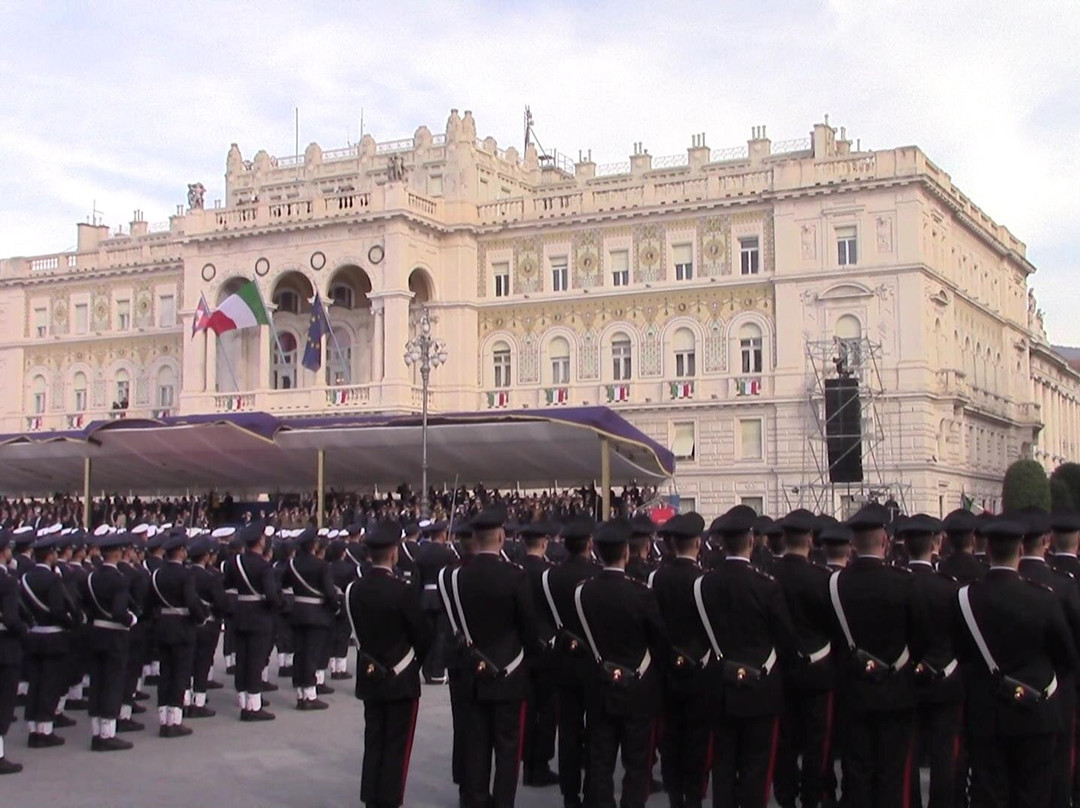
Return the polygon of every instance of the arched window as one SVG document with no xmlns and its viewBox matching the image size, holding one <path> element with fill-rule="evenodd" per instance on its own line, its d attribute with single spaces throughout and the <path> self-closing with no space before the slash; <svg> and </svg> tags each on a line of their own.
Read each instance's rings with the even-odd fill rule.
<svg viewBox="0 0 1080 808">
<path fill-rule="evenodd" d="M 763 341 L 761 328 L 753 323 L 746 323 L 740 329 L 739 338 L 742 373 L 761 373 L 763 369 Z"/>
<path fill-rule="evenodd" d="M 298 294 L 294 290 L 284 289 L 275 293 L 273 301 L 279 313 L 288 313 L 297 314 L 300 310 L 300 299 Z"/>
<path fill-rule="evenodd" d="M 124 410 L 128 408 L 130 397 L 130 378 L 127 370 L 121 369 L 116 372 L 115 379 L 115 392 L 114 409 Z"/>
<path fill-rule="evenodd" d="M 504 342 L 497 342 L 493 349 L 493 370 L 494 386 L 497 388 L 506 388 L 511 386 L 511 351 L 509 345 Z"/>
<path fill-rule="evenodd" d="M 287 390 L 296 388 L 297 342 L 296 338 L 291 332 L 283 332 L 279 335 L 281 347 L 281 352 L 279 352 L 277 342 L 272 342 L 271 382 L 273 389 Z"/>
<path fill-rule="evenodd" d="M 672 341 L 675 360 L 675 376 L 682 378 L 693 378 L 696 374 L 696 341 L 694 333 L 688 328 L 678 328 L 674 333 Z"/>
<path fill-rule="evenodd" d="M 628 335 L 619 332 L 612 338 L 613 381 L 629 381 L 632 377 L 632 344 Z"/>
<path fill-rule="evenodd" d="M 570 346 L 566 338 L 557 335 L 549 344 L 549 352 L 551 364 L 551 379 L 553 385 L 564 385 L 570 383 Z"/>
<path fill-rule="evenodd" d="M 861 324 L 857 317 L 846 313 L 838 318 L 835 325 L 835 335 L 840 359 L 846 369 L 857 372 L 861 366 Z"/>
<path fill-rule="evenodd" d="M 348 284 L 335 284 L 330 291 L 330 296 L 334 305 L 347 310 L 353 309 L 355 304 L 354 291 Z"/>
<path fill-rule="evenodd" d="M 176 371 L 171 365 L 165 365 L 160 368 L 157 375 L 156 384 L 155 400 L 158 408 L 165 409 L 169 409 L 175 406 L 176 400 Z"/>
<path fill-rule="evenodd" d="M 44 413 L 46 409 L 46 378 L 42 375 L 38 375 L 34 377 L 32 384 L 32 410 L 35 415 L 39 415 Z"/>
<path fill-rule="evenodd" d="M 328 338 L 328 351 L 329 355 L 326 367 L 326 383 L 330 386 L 339 386 L 351 384 L 352 350 L 351 333 L 346 329 L 342 328 L 335 331 L 336 346 L 332 340 Z"/>
<path fill-rule="evenodd" d="M 73 377 L 73 412 L 83 413 L 87 408 L 87 401 L 88 395 L 86 374 L 80 371 L 75 373 Z"/>
</svg>

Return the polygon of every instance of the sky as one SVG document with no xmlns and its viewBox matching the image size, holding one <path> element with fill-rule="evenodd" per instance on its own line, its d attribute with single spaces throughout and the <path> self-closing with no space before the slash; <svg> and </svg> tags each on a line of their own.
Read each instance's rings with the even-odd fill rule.
<svg viewBox="0 0 1080 808">
<path fill-rule="evenodd" d="M 804 137 L 826 113 L 865 149 L 918 144 L 974 202 L 1024 242 L 1038 271 L 1032 280 L 1052 342 L 1080 345 L 1077 284 L 1080 270 L 1080 4 L 1074 0 L 939 2 L 857 0 L 722 2 L 464 2 L 394 3 L 318 0 L 301 3 L 159 2 L 68 2 L 0 0 L 0 256 L 47 254 L 74 247 L 76 225 L 96 208 L 113 228 L 141 209 L 150 222 L 166 220 L 185 199 L 188 182 L 204 182 L 208 204 L 223 196 L 225 156 L 234 141 L 248 160 L 261 148 L 281 156 L 294 153 L 294 108 L 299 108 L 301 152 L 312 140 L 329 150 L 358 140 L 362 111 L 365 131 L 380 141 L 410 137 L 420 124 L 441 133 L 450 108 L 473 110 L 479 135 L 521 148 L 523 107 L 530 104 L 540 144 L 572 156 L 590 148 L 597 163 L 626 160 L 638 140 L 654 155 L 682 153 L 699 131 L 712 149 L 745 144 L 752 126 L 765 125 L 773 141 Z"/>
</svg>

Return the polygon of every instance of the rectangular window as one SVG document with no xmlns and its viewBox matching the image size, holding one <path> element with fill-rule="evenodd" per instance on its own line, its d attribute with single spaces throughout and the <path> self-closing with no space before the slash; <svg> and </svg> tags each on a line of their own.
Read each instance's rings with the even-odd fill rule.
<svg viewBox="0 0 1080 808">
<path fill-rule="evenodd" d="M 74 332 L 77 334 L 86 334 L 88 331 L 88 304 L 84 303 L 79 303 L 74 306 Z"/>
<path fill-rule="evenodd" d="M 613 371 L 613 377 L 614 381 L 627 381 L 631 379 L 632 373 L 632 349 L 631 344 L 627 338 L 623 340 L 617 340 L 612 343 Z"/>
<path fill-rule="evenodd" d="M 158 406 L 161 408 L 170 408 L 174 406 L 175 398 L 175 387 L 171 384 L 161 384 L 158 388 Z"/>
<path fill-rule="evenodd" d="M 498 350 L 493 353 L 494 386 L 497 388 L 506 388 L 511 386 L 511 357 L 509 351 Z"/>
<path fill-rule="evenodd" d="M 442 175 L 438 175 L 430 177 L 428 185 L 428 192 L 430 196 L 441 196 L 443 193 L 443 179 Z"/>
<path fill-rule="evenodd" d="M 552 288 L 553 292 L 561 292 L 568 291 L 569 287 L 568 278 L 568 265 L 566 256 L 556 257 L 551 259 Z"/>
<path fill-rule="evenodd" d="M 687 423 L 675 423 L 673 426 L 674 437 L 672 445 L 672 451 L 676 458 L 680 460 L 693 460 L 695 456 L 695 442 L 696 444 L 695 425 L 692 421 Z"/>
<path fill-rule="evenodd" d="M 610 251 L 610 259 L 612 275 L 612 284 L 616 287 L 624 287 L 629 285 L 629 252 L 626 250 Z"/>
<path fill-rule="evenodd" d="M 495 297 L 506 297 L 510 295 L 510 283 L 509 262 L 501 262 L 493 265 L 494 283 Z"/>
<path fill-rule="evenodd" d="M 679 244 L 673 246 L 673 259 L 675 267 L 676 281 L 687 281 L 693 278 L 692 244 Z"/>
<path fill-rule="evenodd" d="M 555 385 L 564 385 L 570 383 L 570 359 L 567 355 L 562 357 L 556 357 L 552 358 L 552 383 Z"/>
<path fill-rule="evenodd" d="M 159 298 L 159 327 L 164 328 L 174 327 L 176 323 L 176 317 L 175 296 L 171 295 L 161 295 Z"/>
<path fill-rule="evenodd" d="M 743 275 L 755 275 L 759 273 L 759 241 L 758 236 L 739 238 L 741 273 Z"/>
<path fill-rule="evenodd" d="M 696 510 L 696 497 L 680 497 L 679 500 L 678 509 L 680 513 L 688 513 Z"/>
<path fill-rule="evenodd" d="M 741 363 L 742 373 L 750 373 L 757 374 L 762 372 L 763 361 L 762 350 L 762 338 L 758 337 L 742 338 L 740 342 Z"/>
<path fill-rule="evenodd" d="M 696 374 L 695 362 L 696 356 L 694 350 L 688 351 L 680 351 L 675 353 L 676 376 L 682 378 L 694 377 Z"/>
<path fill-rule="evenodd" d="M 122 331 L 126 331 L 130 329 L 131 325 L 131 305 L 129 299 L 122 299 L 117 301 L 116 305 L 117 309 L 117 330 Z"/>
<path fill-rule="evenodd" d="M 48 308 L 34 308 L 34 335 L 39 338 L 47 336 L 48 332 Z"/>
<path fill-rule="evenodd" d="M 746 460 L 760 460 L 763 456 L 763 420 L 758 418 L 738 419 L 740 440 L 739 453 L 739 458 Z"/>
<path fill-rule="evenodd" d="M 842 266 L 856 265 L 857 261 L 857 241 L 856 228 L 852 226 L 836 228 L 838 264 Z"/>
<path fill-rule="evenodd" d="M 742 496 L 740 499 L 740 503 L 751 508 L 760 516 L 763 512 L 763 497 L 759 496 Z"/>
<path fill-rule="evenodd" d="M 33 394 L 33 408 L 34 414 L 42 414 L 45 412 L 46 398 L 46 393 L 38 391 Z"/>
<path fill-rule="evenodd" d="M 74 408 L 76 412 L 82 412 L 86 410 L 87 402 L 87 393 L 86 389 L 81 388 L 74 391 Z"/>
</svg>

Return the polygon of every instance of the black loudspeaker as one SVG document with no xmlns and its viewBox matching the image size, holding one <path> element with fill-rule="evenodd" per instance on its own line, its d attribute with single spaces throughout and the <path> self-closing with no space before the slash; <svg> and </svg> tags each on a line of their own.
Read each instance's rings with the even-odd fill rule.
<svg viewBox="0 0 1080 808">
<path fill-rule="evenodd" d="M 849 376 L 825 380 L 825 425 L 830 483 L 861 483 L 863 479 L 862 450 L 862 423 L 861 400 L 857 379 Z"/>
</svg>

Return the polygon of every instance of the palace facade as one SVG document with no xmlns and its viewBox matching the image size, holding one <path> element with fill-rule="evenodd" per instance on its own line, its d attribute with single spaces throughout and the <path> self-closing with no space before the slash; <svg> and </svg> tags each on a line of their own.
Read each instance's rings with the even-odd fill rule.
<svg viewBox="0 0 1080 808">
<path fill-rule="evenodd" d="M 712 514 L 740 501 L 774 514 L 802 505 L 840 510 L 869 495 L 897 497 L 909 511 L 948 512 L 968 496 L 985 508 L 999 506 L 1001 476 L 1011 460 L 1031 455 L 1050 468 L 1079 454 L 1080 374 L 1050 348 L 1027 279 L 1034 269 L 1021 242 L 982 211 L 916 146 L 864 152 L 828 123 L 816 124 L 807 139 L 773 143 L 758 126 L 745 146 L 712 150 L 698 134 L 684 154 L 656 158 L 638 143 L 626 162 L 597 166 L 586 152 L 575 162 L 478 138 L 473 115 L 454 110 L 438 135 L 421 126 L 410 139 L 323 151 L 313 142 L 301 156 L 245 158 L 235 143 L 227 154 L 224 199 L 204 203 L 202 185 L 189 185 L 188 204 L 160 226 L 148 224 L 140 213 L 119 233 L 93 223 L 79 224 L 76 251 L 0 261 L 0 429 L 7 433 L 80 428 L 94 419 L 216 412 L 362 413 L 419 411 L 420 373 L 402 360 L 423 306 L 448 348 L 448 363 L 432 372 L 431 407 L 436 413 L 607 404 L 677 454 L 680 504 Z M 840 375 L 855 378 L 859 392 L 863 483 L 830 485 L 823 401 L 825 382 Z M 267 328 L 191 336 L 192 315 L 202 295 L 213 306 L 253 278 L 272 313 L 280 345 Z M 327 300 L 335 338 L 326 338 L 319 372 L 300 367 L 314 293 Z"/>
</svg>

